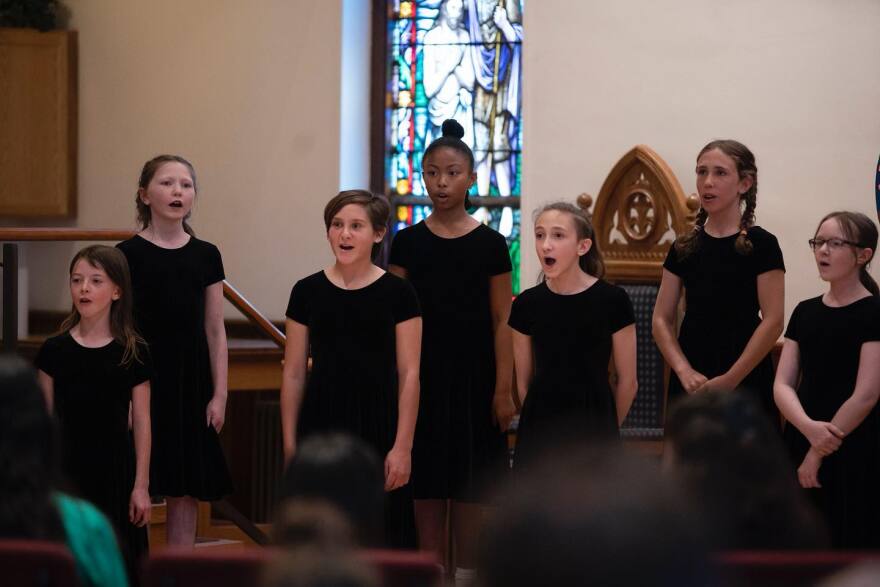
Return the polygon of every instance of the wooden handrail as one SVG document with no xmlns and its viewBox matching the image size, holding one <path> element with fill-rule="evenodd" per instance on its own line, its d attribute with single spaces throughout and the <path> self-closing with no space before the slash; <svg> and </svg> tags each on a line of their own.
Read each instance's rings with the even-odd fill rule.
<svg viewBox="0 0 880 587">
<path fill-rule="evenodd" d="M 80 229 L 39 227 L 41 228 L 0 228 L 0 241 L 11 242 L 38 241 L 121 241 L 132 237 L 136 231 L 128 230 L 102 229 Z"/>
<path fill-rule="evenodd" d="M 105 229 L 84 229 L 68 228 L 40 227 L 38 228 L 0 228 L 0 242 L 67 241 L 121 241 L 132 237 L 136 232 L 129 230 Z M 232 285 L 225 279 L 223 285 L 224 297 L 241 313 L 254 324 L 278 346 L 284 348 L 286 341 L 285 335 L 276 327 Z"/>
<path fill-rule="evenodd" d="M 259 311 L 238 292 L 228 281 L 224 280 L 223 283 L 224 296 L 228 300 L 249 320 L 259 328 L 263 332 L 269 336 L 277 346 L 284 349 L 286 342 L 286 336 Z"/>
</svg>

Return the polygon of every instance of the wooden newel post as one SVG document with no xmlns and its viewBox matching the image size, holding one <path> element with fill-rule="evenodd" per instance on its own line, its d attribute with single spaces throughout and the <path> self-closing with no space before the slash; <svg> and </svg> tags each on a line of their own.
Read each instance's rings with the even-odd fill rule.
<svg viewBox="0 0 880 587">
<path fill-rule="evenodd" d="M 3 326 L 2 330 L 3 338 L 3 351 L 12 353 L 16 350 L 18 338 L 18 245 L 13 243 L 4 243 L 2 256 L 3 270 L 3 290 L 2 312 Z"/>
</svg>

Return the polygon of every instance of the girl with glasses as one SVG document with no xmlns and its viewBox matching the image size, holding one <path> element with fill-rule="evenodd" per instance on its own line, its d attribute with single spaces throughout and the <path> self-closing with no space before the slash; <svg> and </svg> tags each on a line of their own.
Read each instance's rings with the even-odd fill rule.
<svg viewBox="0 0 880 587">
<path fill-rule="evenodd" d="M 790 318 L 774 386 L 775 401 L 788 423 L 784 436 L 797 470 L 798 479 L 824 515 L 830 530 L 833 545 L 838 548 L 875 548 L 880 546 L 880 503 L 876 498 L 876 489 L 880 481 L 880 427 L 877 404 L 880 393 L 880 301 L 877 284 L 866 270 L 877 248 L 878 234 L 876 225 L 864 213 L 834 212 L 822 219 L 813 239 L 808 242 L 814 253 L 820 277 L 830 285 L 823 295 L 799 303 Z"/>
</svg>

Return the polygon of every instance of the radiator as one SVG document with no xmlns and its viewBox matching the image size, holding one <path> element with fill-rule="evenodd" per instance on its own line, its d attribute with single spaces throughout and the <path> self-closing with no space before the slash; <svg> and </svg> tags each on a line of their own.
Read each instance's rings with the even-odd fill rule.
<svg viewBox="0 0 880 587">
<path fill-rule="evenodd" d="M 283 464 L 282 438 L 280 416 L 280 405 L 278 400 L 258 400 L 255 405 L 254 416 L 251 488 L 252 500 L 251 504 L 252 520 L 257 523 L 271 522 L 273 514 L 277 491 L 281 480 Z"/>
</svg>

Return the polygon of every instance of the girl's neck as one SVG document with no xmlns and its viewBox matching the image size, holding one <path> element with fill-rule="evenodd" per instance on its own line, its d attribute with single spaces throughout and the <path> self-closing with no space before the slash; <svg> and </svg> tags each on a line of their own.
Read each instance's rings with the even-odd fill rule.
<svg viewBox="0 0 880 587">
<path fill-rule="evenodd" d="M 469 215 L 464 207 L 451 210 L 434 210 L 425 221 L 427 225 L 434 234 L 446 238 L 454 238 L 462 236 L 475 228 L 480 223 Z"/>
<path fill-rule="evenodd" d="M 70 329 L 70 333 L 74 340 L 83 346 L 88 347 L 103 347 L 114 339 L 110 325 L 110 318 L 109 313 L 89 318 L 80 317 L 80 322 Z"/>
<path fill-rule="evenodd" d="M 859 278 L 859 273 L 857 268 L 855 271 L 839 279 L 830 282 L 830 290 L 823 295 L 823 302 L 827 305 L 833 307 L 843 307 L 870 295 L 870 292 L 864 287 Z"/>
<path fill-rule="evenodd" d="M 348 264 L 335 263 L 326 269 L 325 273 L 328 279 L 335 285 L 343 289 L 352 290 L 360 289 L 374 282 L 386 272 L 374 264 L 369 258 L 367 260 Z"/>
<path fill-rule="evenodd" d="M 727 210 L 719 211 L 708 217 L 704 225 L 704 229 L 710 236 L 717 237 L 724 237 L 737 233 L 741 230 L 740 226 L 742 218 L 739 205 L 729 207 Z"/>
<path fill-rule="evenodd" d="M 574 264 L 570 269 L 553 278 L 546 279 L 546 283 L 549 289 L 556 294 L 565 295 L 570 295 L 579 293 L 586 290 L 598 281 L 598 279 L 582 270 L 578 264 Z"/>
<path fill-rule="evenodd" d="M 138 234 L 144 238 L 157 245 L 167 248 L 177 248 L 186 244 L 190 240 L 190 235 L 184 230 L 182 221 L 169 221 L 159 218 L 153 218 L 148 226 Z"/>
</svg>

